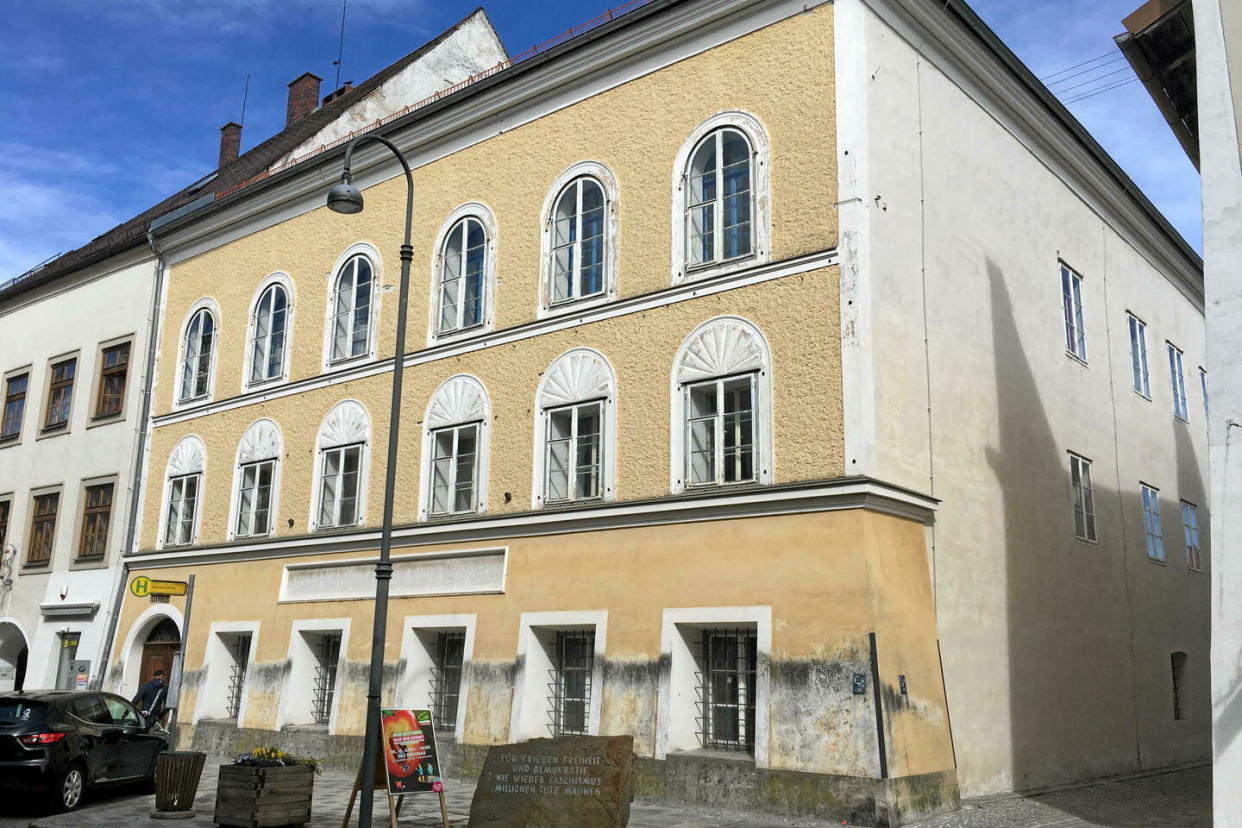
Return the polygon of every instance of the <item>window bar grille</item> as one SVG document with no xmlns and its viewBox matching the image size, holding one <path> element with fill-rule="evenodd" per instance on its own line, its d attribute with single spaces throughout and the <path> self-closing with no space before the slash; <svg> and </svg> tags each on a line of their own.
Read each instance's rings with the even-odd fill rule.
<svg viewBox="0 0 1242 828">
<path fill-rule="evenodd" d="M 230 671 L 227 707 L 228 718 L 234 719 L 238 718 L 244 687 L 245 674 L 247 669 L 250 644 L 250 636 L 236 636 L 233 641 L 232 653 L 233 663 Z"/>
<path fill-rule="evenodd" d="M 454 732 L 458 712 L 464 655 L 465 631 L 438 632 L 435 655 L 433 662 L 431 683 L 433 715 L 436 729 L 440 732 Z"/>
<path fill-rule="evenodd" d="M 708 749 L 753 752 L 754 748 L 757 643 L 755 630 L 746 628 L 710 628 L 703 630 L 699 640 L 697 683 L 699 739 L 702 747 Z"/>
<path fill-rule="evenodd" d="M 586 735 L 588 731 L 588 712 L 590 708 L 595 634 L 593 630 L 558 631 L 556 635 L 553 662 L 549 675 L 549 713 L 550 717 L 549 730 L 553 736 L 568 734 Z"/>
<path fill-rule="evenodd" d="M 341 638 L 339 633 L 327 633 L 320 636 L 315 672 L 314 689 L 312 701 L 313 707 L 312 714 L 315 724 L 324 725 L 329 724 L 334 693 Z"/>
</svg>

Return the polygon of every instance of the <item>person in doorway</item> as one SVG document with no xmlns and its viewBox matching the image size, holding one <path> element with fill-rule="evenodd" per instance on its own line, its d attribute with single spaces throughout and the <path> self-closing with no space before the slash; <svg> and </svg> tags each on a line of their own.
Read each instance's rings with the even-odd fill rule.
<svg viewBox="0 0 1242 828">
<path fill-rule="evenodd" d="M 140 687 L 132 702 L 148 720 L 158 720 L 164 709 L 165 689 L 164 670 L 156 670 L 152 678 Z"/>
</svg>

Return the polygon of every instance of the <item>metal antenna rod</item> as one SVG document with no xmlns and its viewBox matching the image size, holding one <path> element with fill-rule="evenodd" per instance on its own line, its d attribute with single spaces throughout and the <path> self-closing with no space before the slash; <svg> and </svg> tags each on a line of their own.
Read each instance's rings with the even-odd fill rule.
<svg viewBox="0 0 1242 828">
<path fill-rule="evenodd" d="M 244 127 L 244 120 L 248 96 L 248 89 L 250 76 L 249 72 L 246 76 L 244 91 L 243 96 L 243 100 L 239 122 Z"/>
<path fill-rule="evenodd" d="M 338 58 L 332 63 L 336 68 L 336 75 L 333 90 L 340 89 L 340 74 L 343 52 L 343 44 L 345 28 L 347 0 L 343 0 L 342 7 L 342 14 L 338 50 Z"/>
</svg>

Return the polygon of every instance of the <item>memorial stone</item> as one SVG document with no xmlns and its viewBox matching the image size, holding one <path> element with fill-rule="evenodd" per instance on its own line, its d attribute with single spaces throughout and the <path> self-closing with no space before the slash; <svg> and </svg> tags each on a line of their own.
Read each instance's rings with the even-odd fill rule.
<svg viewBox="0 0 1242 828">
<path fill-rule="evenodd" d="M 634 758 L 632 737 L 560 736 L 489 748 L 471 805 L 469 823 L 470 828 L 497 826 L 516 828 L 623 828 L 627 825 L 633 793 Z"/>
</svg>

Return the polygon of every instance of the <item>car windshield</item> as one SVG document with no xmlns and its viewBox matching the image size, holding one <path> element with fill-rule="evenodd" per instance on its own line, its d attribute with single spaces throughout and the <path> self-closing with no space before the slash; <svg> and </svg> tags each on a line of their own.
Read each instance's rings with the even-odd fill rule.
<svg viewBox="0 0 1242 828">
<path fill-rule="evenodd" d="M 48 706 L 46 702 L 20 698 L 0 698 L 0 726 L 7 725 L 22 724 L 41 721 L 46 717 Z"/>
</svg>

